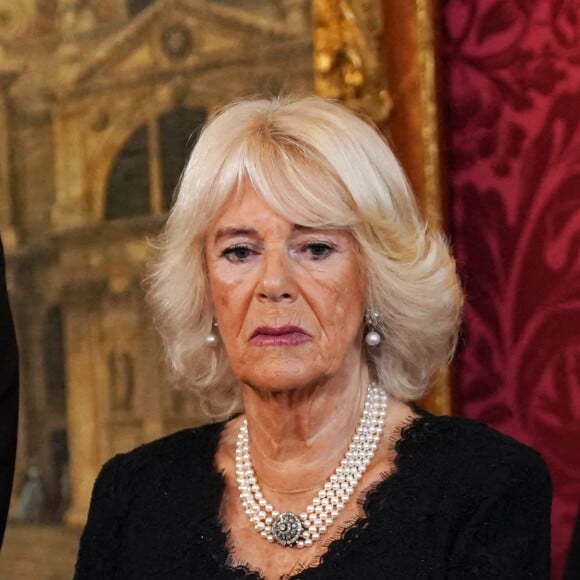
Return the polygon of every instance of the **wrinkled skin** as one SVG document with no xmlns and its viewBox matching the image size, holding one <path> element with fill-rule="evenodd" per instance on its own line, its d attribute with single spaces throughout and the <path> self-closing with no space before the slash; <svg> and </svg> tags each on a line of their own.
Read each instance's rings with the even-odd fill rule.
<svg viewBox="0 0 580 580">
<path fill-rule="evenodd" d="M 212 298 L 220 333 L 236 376 L 244 383 L 264 393 L 283 392 L 311 387 L 338 375 L 345 375 L 351 367 L 360 365 L 361 351 L 360 337 L 364 307 L 364 295 L 355 248 L 350 233 L 333 230 L 312 230 L 297 227 L 272 211 L 247 185 L 241 198 L 227 205 L 208 234 L 206 249 Z M 312 337 L 302 345 L 258 347 L 249 344 L 251 333 L 260 325 L 280 326 L 285 324 L 300 326 Z M 238 233 L 251 228 L 252 233 Z"/>
<path fill-rule="evenodd" d="M 316 492 L 284 494 L 268 489 L 265 484 L 281 491 L 289 491 L 321 485 L 340 462 L 358 422 L 369 377 L 362 346 L 362 333 L 365 304 L 364 289 L 355 243 L 347 231 L 300 228 L 275 212 L 245 183 L 240 197 L 227 204 L 209 229 L 206 238 L 206 254 L 211 296 L 220 336 L 235 374 L 241 382 L 248 424 L 253 463 L 264 492 L 276 509 L 302 512 Z M 318 541 L 312 548 L 300 550 L 269 544 L 253 529 L 241 507 L 236 485 L 234 459 L 235 441 L 241 418 L 228 422 L 223 434 L 216 462 L 226 477 L 226 491 L 221 515 L 230 531 L 232 561 L 248 562 L 251 567 L 260 569 L 266 578 L 278 578 L 298 565 L 310 563 L 323 543 Z M 381 449 L 360 485 L 361 490 L 376 481 L 389 467 L 385 449 Z M 281 343 L 255 332 L 257 328 L 291 326 L 301 329 Z M 410 412 L 406 406 L 391 400 L 385 433 Z M 356 502 L 352 499 L 333 528 L 339 529 L 341 523 L 350 520 L 358 513 Z"/>
</svg>

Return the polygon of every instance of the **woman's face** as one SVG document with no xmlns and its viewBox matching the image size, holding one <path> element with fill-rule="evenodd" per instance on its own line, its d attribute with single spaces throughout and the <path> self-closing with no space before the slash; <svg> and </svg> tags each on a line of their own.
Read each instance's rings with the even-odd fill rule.
<svg viewBox="0 0 580 580">
<path fill-rule="evenodd" d="M 239 197 L 226 204 L 206 235 L 206 253 L 211 296 L 220 334 L 234 372 L 242 383 L 270 392 L 315 385 L 342 372 L 352 371 L 361 361 L 361 334 L 364 306 L 364 292 L 355 245 L 349 233 L 331 229 L 314 229 L 297 226 L 272 210 L 246 182 Z"/>
</svg>

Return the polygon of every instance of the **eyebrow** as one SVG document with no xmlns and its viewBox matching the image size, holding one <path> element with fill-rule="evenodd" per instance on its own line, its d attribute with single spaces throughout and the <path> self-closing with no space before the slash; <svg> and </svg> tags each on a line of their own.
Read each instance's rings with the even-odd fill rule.
<svg viewBox="0 0 580 580">
<path fill-rule="evenodd" d="M 254 235 L 258 235 L 257 229 L 249 228 L 230 227 L 220 228 L 216 233 L 214 239 L 214 243 L 224 238 L 247 235 L 253 236 Z M 293 227 L 293 230 L 302 232 L 303 231 L 314 230 L 319 228 L 312 228 L 312 227 L 295 224 Z"/>
<path fill-rule="evenodd" d="M 221 228 L 217 231 L 213 241 L 217 241 L 223 238 L 227 237 L 231 237 L 245 235 L 257 235 L 258 232 L 254 229 L 250 228 L 224 227 L 226 228 Z"/>
</svg>

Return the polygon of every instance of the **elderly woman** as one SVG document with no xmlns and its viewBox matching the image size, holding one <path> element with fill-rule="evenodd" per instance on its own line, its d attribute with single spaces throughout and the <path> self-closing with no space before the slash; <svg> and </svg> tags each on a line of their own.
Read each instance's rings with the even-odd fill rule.
<svg viewBox="0 0 580 580">
<path fill-rule="evenodd" d="M 241 578 L 362 579 L 508 579 L 548 577 L 550 483 L 543 462 L 534 451 L 478 423 L 459 418 L 435 417 L 410 404 L 424 395 L 432 373 L 449 359 L 455 345 L 462 300 L 454 264 L 443 238 L 425 227 L 401 168 L 380 133 L 340 104 L 314 98 L 242 101 L 223 110 L 205 127 L 186 167 L 165 231 L 149 294 L 176 379 L 196 392 L 216 423 L 174 434 L 109 460 L 98 477 L 76 567 L 76 579 L 230 579 Z"/>
</svg>

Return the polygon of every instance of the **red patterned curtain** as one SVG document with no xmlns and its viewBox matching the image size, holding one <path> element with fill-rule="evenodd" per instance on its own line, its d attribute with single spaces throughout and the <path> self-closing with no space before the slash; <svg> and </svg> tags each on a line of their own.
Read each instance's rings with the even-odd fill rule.
<svg viewBox="0 0 580 580">
<path fill-rule="evenodd" d="M 458 358 L 457 375 L 461 414 L 478 419 L 538 449 L 549 465 L 554 485 L 553 522 L 553 579 L 560 579 L 580 496 L 580 2 L 576 0 L 442 0 L 441 11 L 444 108 L 447 151 L 447 173 L 451 198 L 454 245 L 467 294 L 464 343 Z"/>
</svg>

